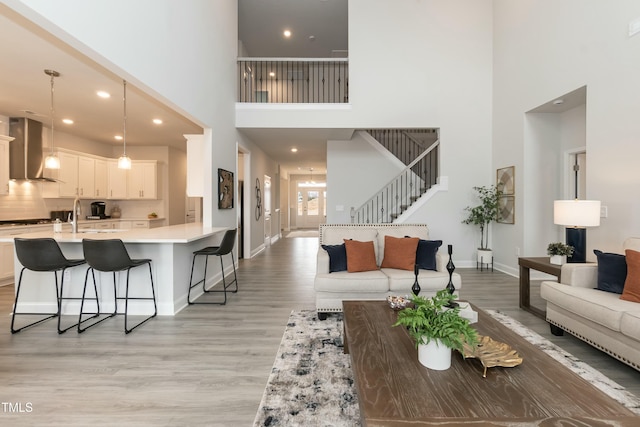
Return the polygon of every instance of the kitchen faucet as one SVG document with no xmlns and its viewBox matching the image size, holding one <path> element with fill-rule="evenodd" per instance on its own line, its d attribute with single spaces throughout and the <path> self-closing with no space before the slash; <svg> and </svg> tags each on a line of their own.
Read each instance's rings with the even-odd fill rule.
<svg viewBox="0 0 640 427">
<path fill-rule="evenodd" d="M 73 203 L 73 209 L 72 213 L 69 214 L 68 220 L 71 224 L 73 233 L 77 233 L 78 221 L 81 215 L 81 209 L 80 200 L 78 195 L 76 195 L 76 196 Z"/>
</svg>

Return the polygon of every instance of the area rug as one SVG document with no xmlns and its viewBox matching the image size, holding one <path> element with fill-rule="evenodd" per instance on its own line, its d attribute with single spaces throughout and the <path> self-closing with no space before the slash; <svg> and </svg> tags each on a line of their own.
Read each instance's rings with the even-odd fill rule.
<svg viewBox="0 0 640 427">
<path fill-rule="evenodd" d="M 280 426 L 360 426 L 357 396 L 353 382 L 349 356 L 343 353 L 342 340 L 343 327 L 341 314 L 330 315 L 325 321 L 318 321 L 315 311 L 292 311 L 287 325 L 254 422 L 254 427 L 263 426 L 271 427 Z M 591 367 L 503 313 L 487 310 L 489 314 L 561 363 L 634 412 L 640 414 L 640 400 L 621 386 Z"/>
</svg>

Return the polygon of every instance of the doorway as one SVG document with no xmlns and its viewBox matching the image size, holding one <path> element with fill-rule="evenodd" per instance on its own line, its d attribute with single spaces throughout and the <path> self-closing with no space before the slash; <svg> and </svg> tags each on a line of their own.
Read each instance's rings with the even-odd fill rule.
<svg viewBox="0 0 640 427">
<path fill-rule="evenodd" d="M 326 187 L 321 185 L 322 183 L 298 183 L 297 194 L 296 217 L 296 223 L 299 228 L 318 228 L 321 223 L 325 222 L 326 218 Z"/>
</svg>

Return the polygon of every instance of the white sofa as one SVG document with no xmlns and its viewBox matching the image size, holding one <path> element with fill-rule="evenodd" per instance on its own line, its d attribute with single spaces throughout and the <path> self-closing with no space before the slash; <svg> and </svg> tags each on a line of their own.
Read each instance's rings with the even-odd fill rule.
<svg viewBox="0 0 640 427">
<path fill-rule="evenodd" d="M 344 243 L 344 238 L 362 241 L 373 241 L 377 265 L 381 265 L 384 255 L 385 236 L 400 237 L 410 236 L 429 241 L 428 227 L 422 224 L 324 224 L 320 226 L 319 245 L 317 256 L 317 268 L 314 285 L 316 296 L 316 305 L 319 319 L 326 319 L 327 314 L 333 312 L 342 312 L 342 300 L 383 300 L 390 295 L 404 296 L 412 294 L 411 288 L 415 280 L 414 271 L 385 268 L 381 268 L 375 271 L 355 272 L 342 271 L 330 273 L 328 252 L 323 249 L 322 245 L 338 245 Z M 421 288 L 420 295 L 433 296 L 437 291 L 446 287 L 449 281 L 449 274 L 445 267 L 448 262 L 447 244 L 442 244 L 436 255 L 436 270 L 419 270 L 418 281 Z M 461 276 L 454 272 L 452 276 L 452 281 L 457 291 L 461 286 Z"/>
<path fill-rule="evenodd" d="M 561 282 L 542 281 L 541 286 L 541 297 L 547 301 L 546 317 L 551 327 L 551 332 L 555 335 L 560 335 L 566 331 L 640 371 L 640 303 L 621 300 L 619 294 L 596 289 L 598 276 L 597 263 L 589 264 L 566 264 L 562 266 Z M 624 243 L 624 249 L 640 250 L 640 238 L 629 238 Z"/>
</svg>

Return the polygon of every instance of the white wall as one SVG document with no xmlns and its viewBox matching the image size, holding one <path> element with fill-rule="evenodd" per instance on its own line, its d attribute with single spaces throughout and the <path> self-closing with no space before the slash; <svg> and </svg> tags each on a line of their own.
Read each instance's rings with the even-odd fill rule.
<svg viewBox="0 0 640 427">
<path fill-rule="evenodd" d="M 351 208 L 357 209 L 387 184 L 405 168 L 389 161 L 389 155 L 384 155 L 356 132 L 352 139 L 347 141 L 327 141 L 327 223 L 339 224 L 351 222 L 350 212 Z M 340 206 L 343 211 L 338 211 Z"/>
<path fill-rule="evenodd" d="M 441 153 L 440 176 L 449 176 L 449 191 L 436 194 L 425 209 L 409 218 L 407 222 L 428 223 L 431 236 L 454 246 L 454 259 L 460 267 L 474 258 L 479 239 L 470 227 L 461 224 L 465 206 L 474 203 L 472 186 L 491 184 L 495 178 L 491 166 L 492 2 L 471 0 L 403 2 L 351 0 L 349 4 L 350 91 L 354 112 L 362 115 L 370 127 L 434 127 L 440 129 Z"/>
<path fill-rule="evenodd" d="M 640 107 L 640 88 L 636 71 L 640 68 L 640 36 L 629 38 L 627 33 L 629 21 L 640 17 L 640 1 L 626 0 L 613 2 L 572 0 L 522 0 L 517 2 L 506 0 L 494 0 L 494 61 L 493 158 L 494 168 L 513 164 L 520 173 L 516 177 L 516 225 L 495 227 L 495 239 L 506 252 L 497 254 L 499 262 L 515 270 L 517 265 L 513 247 L 530 247 L 529 256 L 543 256 L 547 241 L 530 245 L 535 234 L 558 234 L 549 209 L 550 194 L 540 195 L 529 190 L 530 186 L 542 185 L 544 178 L 535 170 L 537 164 L 529 162 L 528 123 L 524 116 L 526 111 L 582 86 L 587 86 L 585 137 L 587 152 L 587 198 L 601 200 L 609 209 L 609 218 L 601 219 L 601 226 L 587 231 L 588 259 L 593 260 L 592 248 L 620 252 L 624 238 L 640 234 L 640 199 L 636 197 L 638 185 L 637 160 L 640 154 L 640 121 L 636 120 Z M 547 218 L 528 219 L 545 213 Z"/>
<path fill-rule="evenodd" d="M 246 217 L 249 221 L 245 221 L 245 230 L 249 227 L 251 239 L 250 246 L 251 255 L 245 251 L 244 257 L 248 258 L 254 255 L 264 247 L 265 239 L 265 206 L 262 207 L 262 214 L 257 220 L 255 217 L 257 203 L 256 194 L 256 178 L 259 178 L 261 193 L 264 194 L 264 175 L 270 176 L 272 184 L 272 193 L 270 210 L 272 215 L 272 223 L 277 225 L 271 227 L 270 238 L 274 238 L 278 236 L 280 232 L 278 224 L 280 223 L 279 213 L 275 211 L 279 208 L 279 199 L 275 189 L 279 186 L 279 182 L 278 165 L 248 138 L 239 132 L 236 135 L 238 143 L 245 154 L 250 156 L 251 162 L 251 166 L 250 170 L 243 170 L 245 186 L 245 194 L 249 194 L 249 205 L 245 207 Z M 262 202 L 264 205 L 264 197 L 262 197 Z"/>
</svg>

